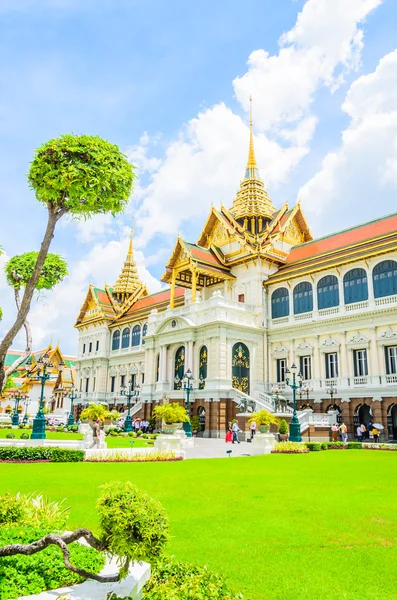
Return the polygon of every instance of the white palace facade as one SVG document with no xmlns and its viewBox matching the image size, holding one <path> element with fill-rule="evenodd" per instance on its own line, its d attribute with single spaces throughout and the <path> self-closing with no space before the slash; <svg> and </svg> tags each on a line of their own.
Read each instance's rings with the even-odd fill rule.
<svg viewBox="0 0 397 600">
<path fill-rule="evenodd" d="M 119 391 L 132 379 L 140 391 L 134 414 L 148 419 L 154 406 L 166 400 L 184 402 L 184 393 L 180 381 L 188 368 L 193 372 L 195 389 L 191 395 L 191 416 L 198 416 L 205 436 L 223 435 L 228 421 L 238 414 L 262 407 L 276 411 L 275 399 L 291 399 L 291 392 L 285 383 L 285 369 L 294 362 L 299 366 L 305 383 L 298 405 L 303 416 L 308 407 L 320 416 L 332 409 L 337 420 L 346 422 L 350 433 L 358 422 L 380 422 L 385 426 L 385 438 L 397 439 L 397 213 L 314 240 L 300 205 L 275 208 L 259 175 L 255 158 L 251 121 L 248 163 L 240 188 L 230 208 L 212 208 L 196 244 L 178 238 L 162 279 L 169 287 L 151 296 L 137 274 L 132 242 L 122 271 L 113 287 L 98 288 L 90 286 L 76 323 L 79 334 L 76 381 L 80 391 L 80 402 L 106 402 L 110 407 L 125 409 L 125 401 Z"/>
</svg>

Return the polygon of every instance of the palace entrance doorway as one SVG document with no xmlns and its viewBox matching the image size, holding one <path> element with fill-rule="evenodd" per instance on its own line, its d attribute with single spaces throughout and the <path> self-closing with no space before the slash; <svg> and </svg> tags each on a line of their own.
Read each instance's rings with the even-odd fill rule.
<svg viewBox="0 0 397 600">
<path fill-rule="evenodd" d="M 397 441 L 397 404 L 394 404 L 389 407 L 387 416 L 388 436 L 389 440 L 393 440 Z"/>
</svg>

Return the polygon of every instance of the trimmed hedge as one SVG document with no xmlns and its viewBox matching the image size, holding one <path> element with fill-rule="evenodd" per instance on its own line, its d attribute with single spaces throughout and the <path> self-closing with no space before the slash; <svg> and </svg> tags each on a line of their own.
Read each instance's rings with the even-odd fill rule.
<svg viewBox="0 0 397 600">
<path fill-rule="evenodd" d="M 85 454 L 84 450 L 71 449 L 67 449 L 56 447 L 45 447 L 41 446 L 35 447 L 23 447 L 5 446 L 0 448 L 0 461 L 44 461 L 42 460 L 53 462 L 80 462 L 84 460 Z"/>
<path fill-rule="evenodd" d="M 361 442 L 348 442 L 347 447 L 349 449 L 362 449 L 363 446 Z"/>
<path fill-rule="evenodd" d="M 319 451 L 322 449 L 321 444 L 322 443 L 314 442 L 308 442 L 304 445 L 306 445 L 306 449 L 307 448 L 311 451 Z"/>
</svg>

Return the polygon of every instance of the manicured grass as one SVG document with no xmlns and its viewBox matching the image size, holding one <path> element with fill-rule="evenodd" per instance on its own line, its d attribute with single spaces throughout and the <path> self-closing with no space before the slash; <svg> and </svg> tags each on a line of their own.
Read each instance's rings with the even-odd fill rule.
<svg viewBox="0 0 397 600">
<path fill-rule="evenodd" d="M 148 440 L 144 439 L 139 438 L 125 437 L 114 437 L 110 436 L 106 436 L 106 442 L 108 448 L 139 448 L 148 447 Z M 154 442 L 154 440 L 149 440 L 150 441 Z M 153 446 L 150 443 L 149 446 Z"/>
<path fill-rule="evenodd" d="M 84 436 L 82 434 L 69 432 L 67 433 L 52 431 L 47 431 L 46 434 L 47 439 L 59 439 L 70 440 L 74 439 L 76 440 L 83 439 Z M 14 433 L 16 438 L 20 438 L 22 433 L 28 433 L 30 436 L 32 431 L 31 429 L 21 429 L 17 428 L 15 429 L 9 428 L 11 429 L 0 429 L 0 438 L 6 438 L 7 433 Z"/>
<path fill-rule="evenodd" d="M 397 600 L 395 568 L 397 563 L 396 454 L 387 452 L 351 451 L 328 451 L 301 455 L 273 455 L 258 457 L 143 464 L 92 464 L 85 463 L 0 465 L 0 491 L 43 492 L 54 500 L 66 497 L 72 508 L 70 526 L 87 526 L 95 529 L 98 524 L 95 508 L 99 485 L 110 480 L 130 480 L 163 503 L 170 517 L 172 536 L 170 548 L 177 558 L 203 564 L 226 574 L 235 588 L 254 600 Z"/>
</svg>

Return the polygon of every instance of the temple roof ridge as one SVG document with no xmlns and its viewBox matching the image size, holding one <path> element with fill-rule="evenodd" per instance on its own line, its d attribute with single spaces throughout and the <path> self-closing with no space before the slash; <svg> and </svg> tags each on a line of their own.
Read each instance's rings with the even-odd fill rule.
<svg viewBox="0 0 397 600">
<path fill-rule="evenodd" d="M 121 272 L 112 290 L 113 296 L 118 302 L 123 303 L 126 299 L 137 291 L 137 289 L 143 287 L 143 285 L 139 278 L 139 276 L 135 260 L 133 245 L 133 234 L 134 230 L 132 226 L 131 230 L 129 247 L 126 259 Z"/>
</svg>

